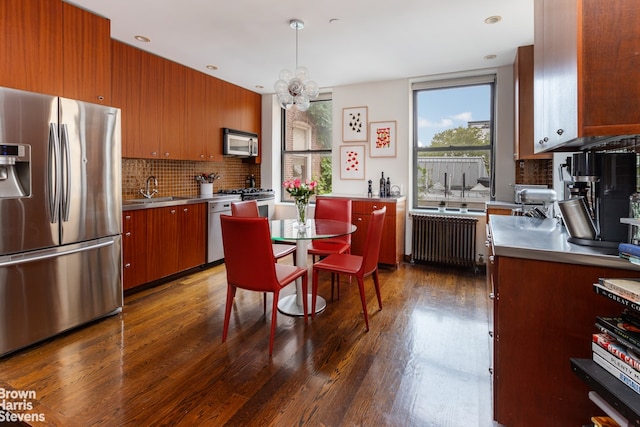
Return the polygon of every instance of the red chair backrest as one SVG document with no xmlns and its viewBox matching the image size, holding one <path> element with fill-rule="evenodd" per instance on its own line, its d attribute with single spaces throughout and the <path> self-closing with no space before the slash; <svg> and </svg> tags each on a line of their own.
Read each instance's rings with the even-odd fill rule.
<svg viewBox="0 0 640 427">
<path fill-rule="evenodd" d="M 241 217 L 259 217 L 259 212 L 256 200 L 245 200 L 247 201 L 233 202 L 231 204 L 231 208 L 232 216 Z"/>
<path fill-rule="evenodd" d="M 341 221 L 351 223 L 352 219 L 352 201 L 348 199 L 329 198 L 317 197 L 316 200 L 314 218 L 319 219 L 325 219 Z M 351 234 L 347 235 L 329 239 L 331 240 L 345 242 L 351 245 Z"/>
<path fill-rule="evenodd" d="M 386 206 L 372 212 L 365 242 L 362 266 L 359 273 L 365 275 L 370 273 L 376 269 L 378 263 L 384 219 L 386 212 Z"/>
<path fill-rule="evenodd" d="M 224 255 L 228 283 L 239 288 L 265 292 L 272 292 L 278 288 L 275 267 L 275 259 L 273 253 L 268 219 L 263 217 L 250 218 L 221 215 L 221 221 Z"/>
</svg>

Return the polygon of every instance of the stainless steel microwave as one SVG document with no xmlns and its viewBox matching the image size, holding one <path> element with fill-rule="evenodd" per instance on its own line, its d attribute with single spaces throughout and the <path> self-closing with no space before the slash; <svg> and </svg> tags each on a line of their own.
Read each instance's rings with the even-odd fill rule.
<svg viewBox="0 0 640 427">
<path fill-rule="evenodd" d="M 223 155 L 243 157 L 254 157 L 258 155 L 258 135 L 253 133 L 245 132 L 227 128 L 223 128 Z"/>
</svg>

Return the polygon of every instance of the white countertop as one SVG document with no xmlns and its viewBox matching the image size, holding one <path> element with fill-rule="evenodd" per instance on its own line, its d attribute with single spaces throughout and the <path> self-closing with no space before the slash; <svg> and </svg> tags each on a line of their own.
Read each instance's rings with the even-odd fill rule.
<svg viewBox="0 0 640 427">
<path fill-rule="evenodd" d="M 616 268 L 640 271 L 640 266 L 631 263 L 626 260 L 619 258 L 617 248 L 611 249 L 593 247 L 574 244 L 567 241 L 568 236 L 565 229 L 560 225 L 556 219 L 540 219 L 523 216 L 490 215 L 490 222 L 491 238 L 493 243 L 495 255 L 555 262 Z"/>
</svg>

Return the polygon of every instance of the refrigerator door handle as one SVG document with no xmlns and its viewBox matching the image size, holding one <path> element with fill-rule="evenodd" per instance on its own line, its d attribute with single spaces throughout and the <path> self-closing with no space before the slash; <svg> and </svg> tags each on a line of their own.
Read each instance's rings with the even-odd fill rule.
<svg viewBox="0 0 640 427">
<path fill-rule="evenodd" d="M 34 251 L 30 254 L 24 254 L 4 256 L 0 257 L 0 268 L 3 268 L 26 263 L 45 260 L 75 253 L 90 251 L 109 246 L 114 244 L 114 238 L 104 238 L 91 242 L 86 242 L 65 247 L 51 248 L 42 250 Z"/>
<path fill-rule="evenodd" d="M 69 219 L 71 178 L 71 165 L 69 141 L 68 129 L 66 124 L 62 124 L 61 129 L 61 142 L 63 161 L 62 166 L 64 178 L 62 182 L 63 187 L 62 198 L 62 221 L 66 223 Z"/>
<path fill-rule="evenodd" d="M 47 175 L 47 188 L 49 207 L 50 219 L 50 223 L 54 224 L 58 222 L 59 208 L 60 203 L 59 180 L 60 154 L 57 130 L 57 127 L 55 123 L 50 123 L 49 129 Z"/>
</svg>

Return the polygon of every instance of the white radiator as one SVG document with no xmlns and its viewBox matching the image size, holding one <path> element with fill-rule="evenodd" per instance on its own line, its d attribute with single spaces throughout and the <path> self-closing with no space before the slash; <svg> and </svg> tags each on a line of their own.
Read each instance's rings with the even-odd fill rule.
<svg viewBox="0 0 640 427">
<path fill-rule="evenodd" d="M 431 214 L 411 214 L 413 225 L 411 262 L 420 261 L 452 265 L 475 266 L 476 250 L 476 232 L 477 218 L 468 216 L 437 215 Z"/>
</svg>

